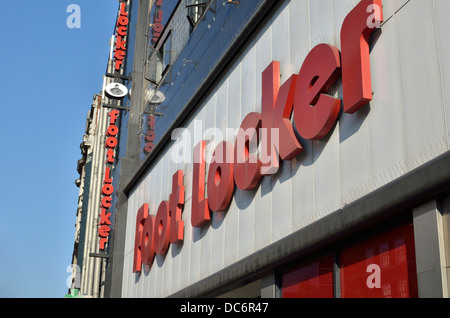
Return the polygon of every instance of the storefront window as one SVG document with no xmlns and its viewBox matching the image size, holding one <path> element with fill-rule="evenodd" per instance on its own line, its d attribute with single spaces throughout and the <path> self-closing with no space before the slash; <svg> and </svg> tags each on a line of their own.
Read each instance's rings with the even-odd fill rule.
<svg viewBox="0 0 450 318">
<path fill-rule="evenodd" d="M 198 23 L 200 19 L 203 15 L 210 1 L 211 0 L 186 0 L 186 7 L 188 11 L 187 13 L 187 17 L 192 28 Z"/>
<path fill-rule="evenodd" d="M 298 269 L 283 275 L 282 280 L 282 294 L 283 298 L 333 298 L 333 256 L 330 255 L 310 263 Z"/>
<path fill-rule="evenodd" d="M 150 48 L 149 52 L 149 56 L 146 62 L 146 79 L 148 80 L 155 85 L 159 83 L 162 77 L 163 71 L 163 63 L 164 65 L 162 53 L 156 49 Z"/>
<path fill-rule="evenodd" d="M 356 298 L 414 298 L 418 296 L 415 258 L 413 224 L 408 224 L 347 249 L 343 250 L 340 254 L 340 275 L 341 297 Z"/>
<path fill-rule="evenodd" d="M 178 5 L 179 1 L 173 0 L 156 0 L 151 8 L 150 17 L 150 43 L 149 43 L 151 47 L 155 48 L 160 38 L 163 34 L 166 26 L 170 18 Z"/>
<path fill-rule="evenodd" d="M 331 254 L 311 262 L 297 269 L 282 274 L 282 298 L 330 298 L 334 297 L 351 298 L 418 298 L 417 275 L 416 271 L 415 250 L 413 224 L 408 223 L 371 238 L 364 240 L 358 244 L 344 249 L 335 251 L 336 261 Z M 340 295 L 335 295 L 335 289 L 340 289 Z M 360 238 L 355 238 L 355 241 L 360 241 Z"/>
<path fill-rule="evenodd" d="M 171 63 L 171 34 L 169 31 L 169 33 L 165 39 L 163 44 L 161 48 L 160 49 L 161 55 L 162 53 L 162 57 L 163 67 L 162 65 L 163 75 L 167 70 L 167 69 Z"/>
</svg>

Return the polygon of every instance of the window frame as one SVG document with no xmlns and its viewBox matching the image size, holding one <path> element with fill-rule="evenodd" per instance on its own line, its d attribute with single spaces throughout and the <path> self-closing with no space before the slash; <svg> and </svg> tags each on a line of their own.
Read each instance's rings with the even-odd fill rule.
<svg viewBox="0 0 450 318">
<path fill-rule="evenodd" d="M 196 27 L 204 16 L 208 9 L 210 5 L 214 0 L 186 0 L 185 5 L 185 6 L 187 10 L 186 18 L 187 18 L 191 27 L 191 31 Z M 203 11 L 200 13 L 196 19 L 195 20 L 193 16 L 190 12 L 190 10 L 196 8 L 202 8 Z M 187 4 L 191 1 L 201 2 L 202 3 L 189 4 Z"/>
<path fill-rule="evenodd" d="M 160 47 L 158 51 L 159 51 L 161 55 L 162 67 L 161 78 L 162 80 L 172 65 L 171 63 L 172 53 L 172 30 L 169 30 L 165 36 Z M 168 42 L 169 46 L 169 50 L 165 49 Z M 168 61 L 166 64 L 166 61 L 167 53 L 168 51 Z"/>
</svg>

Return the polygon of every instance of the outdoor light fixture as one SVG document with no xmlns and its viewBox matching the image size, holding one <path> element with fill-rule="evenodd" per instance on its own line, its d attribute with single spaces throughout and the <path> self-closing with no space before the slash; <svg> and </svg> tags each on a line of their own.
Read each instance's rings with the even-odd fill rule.
<svg viewBox="0 0 450 318">
<path fill-rule="evenodd" d="M 105 92 L 110 98 L 119 99 L 123 98 L 128 94 L 128 90 L 126 86 L 120 83 L 116 82 L 114 82 L 107 84 L 105 88 Z"/>
</svg>

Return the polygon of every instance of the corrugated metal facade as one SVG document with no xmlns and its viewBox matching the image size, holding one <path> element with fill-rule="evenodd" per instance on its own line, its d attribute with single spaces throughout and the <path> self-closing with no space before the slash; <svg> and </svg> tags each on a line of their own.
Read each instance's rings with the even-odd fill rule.
<svg viewBox="0 0 450 318">
<path fill-rule="evenodd" d="M 169 146 L 132 191 L 129 197 L 122 293 L 122 297 L 167 297 L 205 278 L 336 211 L 449 150 L 450 122 L 450 62 L 448 56 L 450 49 L 446 34 L 450 26 L 447 14 L 450 10 L 450 2 L 446 0 L 383 1 L 384 19 L 381 29 L 372 36 L 370 57 L 372 72 L 373 101 L 355 114 L 341 114 L 336 125 L 328 136 L 318 141 L 302 141 L 304 152 L 290 161 L 283 161 L 280 169 L 275 175 L 262 178 L 258 187 L 253 192 L 235 189 L 231 203 L 226 213 L 212 213 L 212 221 L 199 229 L 191 227 L 192 162 L 176 164 L 170 156 L 174 143 Z M 190 118 L 186 120 L 185 126 L 192 136 L 191 149 L 202 139 L 198 129 L 203 133 L 209 128 L 217 128 L 224 132 L 229 128 L 237 129 L 248 112 L 261 112 L 261 73 L 273 61 L 281 61 L 281 84 L 293 74 L 297 74 L 306 56 L 315 45 L 325 43 L 340 47 L 340 31 L 344 19 L 359 0 L 283 1 L 251 38 L 224 75 Z M 149 203 L 151 214 L 155 214 L 161 201 L 168 200 L 172 189 L 172 175 L 178 170 L 184 170 L 185 200 L 183 215 L 185 223 L 185 235 L 183 244 L 172 244 L 165 256 L 157 255 L 151 268 L 144 268 L 141 274 L 133 273 L 136 214 L 142 204 Z M 342 88 L 339 83 L 335 96 L 342 99 Z M 233 136 L 225 136 L 225 140 L 235 143 Z M 207 159 L 211 156 L 212 147 L 207 147 Z"/>
</svg>

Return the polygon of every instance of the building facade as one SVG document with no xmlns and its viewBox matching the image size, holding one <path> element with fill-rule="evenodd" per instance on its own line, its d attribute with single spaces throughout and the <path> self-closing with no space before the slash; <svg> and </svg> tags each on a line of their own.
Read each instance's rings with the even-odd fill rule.
<svg viewBox="0 0 450 318">
<path fill-rule="evenodd" d="M 78 162 L 77 168 L 80 178 L 75 181 L 79 189 L 79 197 L 77 211 L 77 220 L 75 226 L 75 240 L 72 261 L 72 282 L 71 289 L 78 289 L 80 294 L 84 297 L 90 297 L 97 298 L 102 297 L 103 293 L 101 283 L 104 279 L 104 264 L 100 259 L 91 257 L 99 252 L 98 245 L 99 240 L 97 230 L 97 225 L 99 221 L 100 207 L 98 203 L 103 182 L 104 158 L 104 148 L 105 136 L 104 132 L 107 121 L 107 112 L 103 105 L 102 95 L 96 94 L 93 98 L 93 103 L 87 115 L 85 134 L 83 137 L 83 141 L 80 145 L 82 157 Z"/>
<path fill-rule="evenodd" d="M 160 1 L 128 1 L 136 22 L 133 50 L 128 42 L 128 64 L 132 66 L 128 110 L 120 110 L 119 149 L 115 169 L 112 223 L 107 252 L 111 259 L 106 266 L 105 297 L 449 297 L 450 134 L 450 69 L 445 32 L 449 23 L 445 15 L 450 6 L 446 0 L 391 0 L 182 1 Z"/>
<path fill-rule="evenodd" d="M 120 172 L 120 158 L 126 150 L 126 144 L 120 145 L 118 140 L 126 140 L 127 131 L 122 131 L 123 127 L 127 127 L 131 85 L 130 73 L 132 69 L 133 54 L 128 54 L 127 49 L 134 46 L 135 30 L 130 30 L 131 21 L 136 25 L 137 4 L 133 13 L 131 4 L 125 1 L 120 3 L 116 20 L 116 25 L 110 43 L 110 53 L 107 59 L 106 68 L 103 78 L 103 89 L 101 93 L 94 96 L 94 101 L 90 110 L 87 115 L 86 129 L 81 148 L 82 158 L 78 161 L 77 169 L 81 177 L 76 180 L 76 185 L 80 188 L 75 235 L 75 242 L 72 260 L 72 283 L 69 293 L 74 289 L 78 290 L 77 295 L 88 298 L 102 298 L 109 295 L 109 290 L 105 288 L 112 262 L 113 241 L 109 238 L 114 236 L 116 211 L 117 207 L 117 191 Z M 117 84 L 123 85 L 125 92 L 119 92 L 121 98 L 116 98 Z"/>
</svg>

